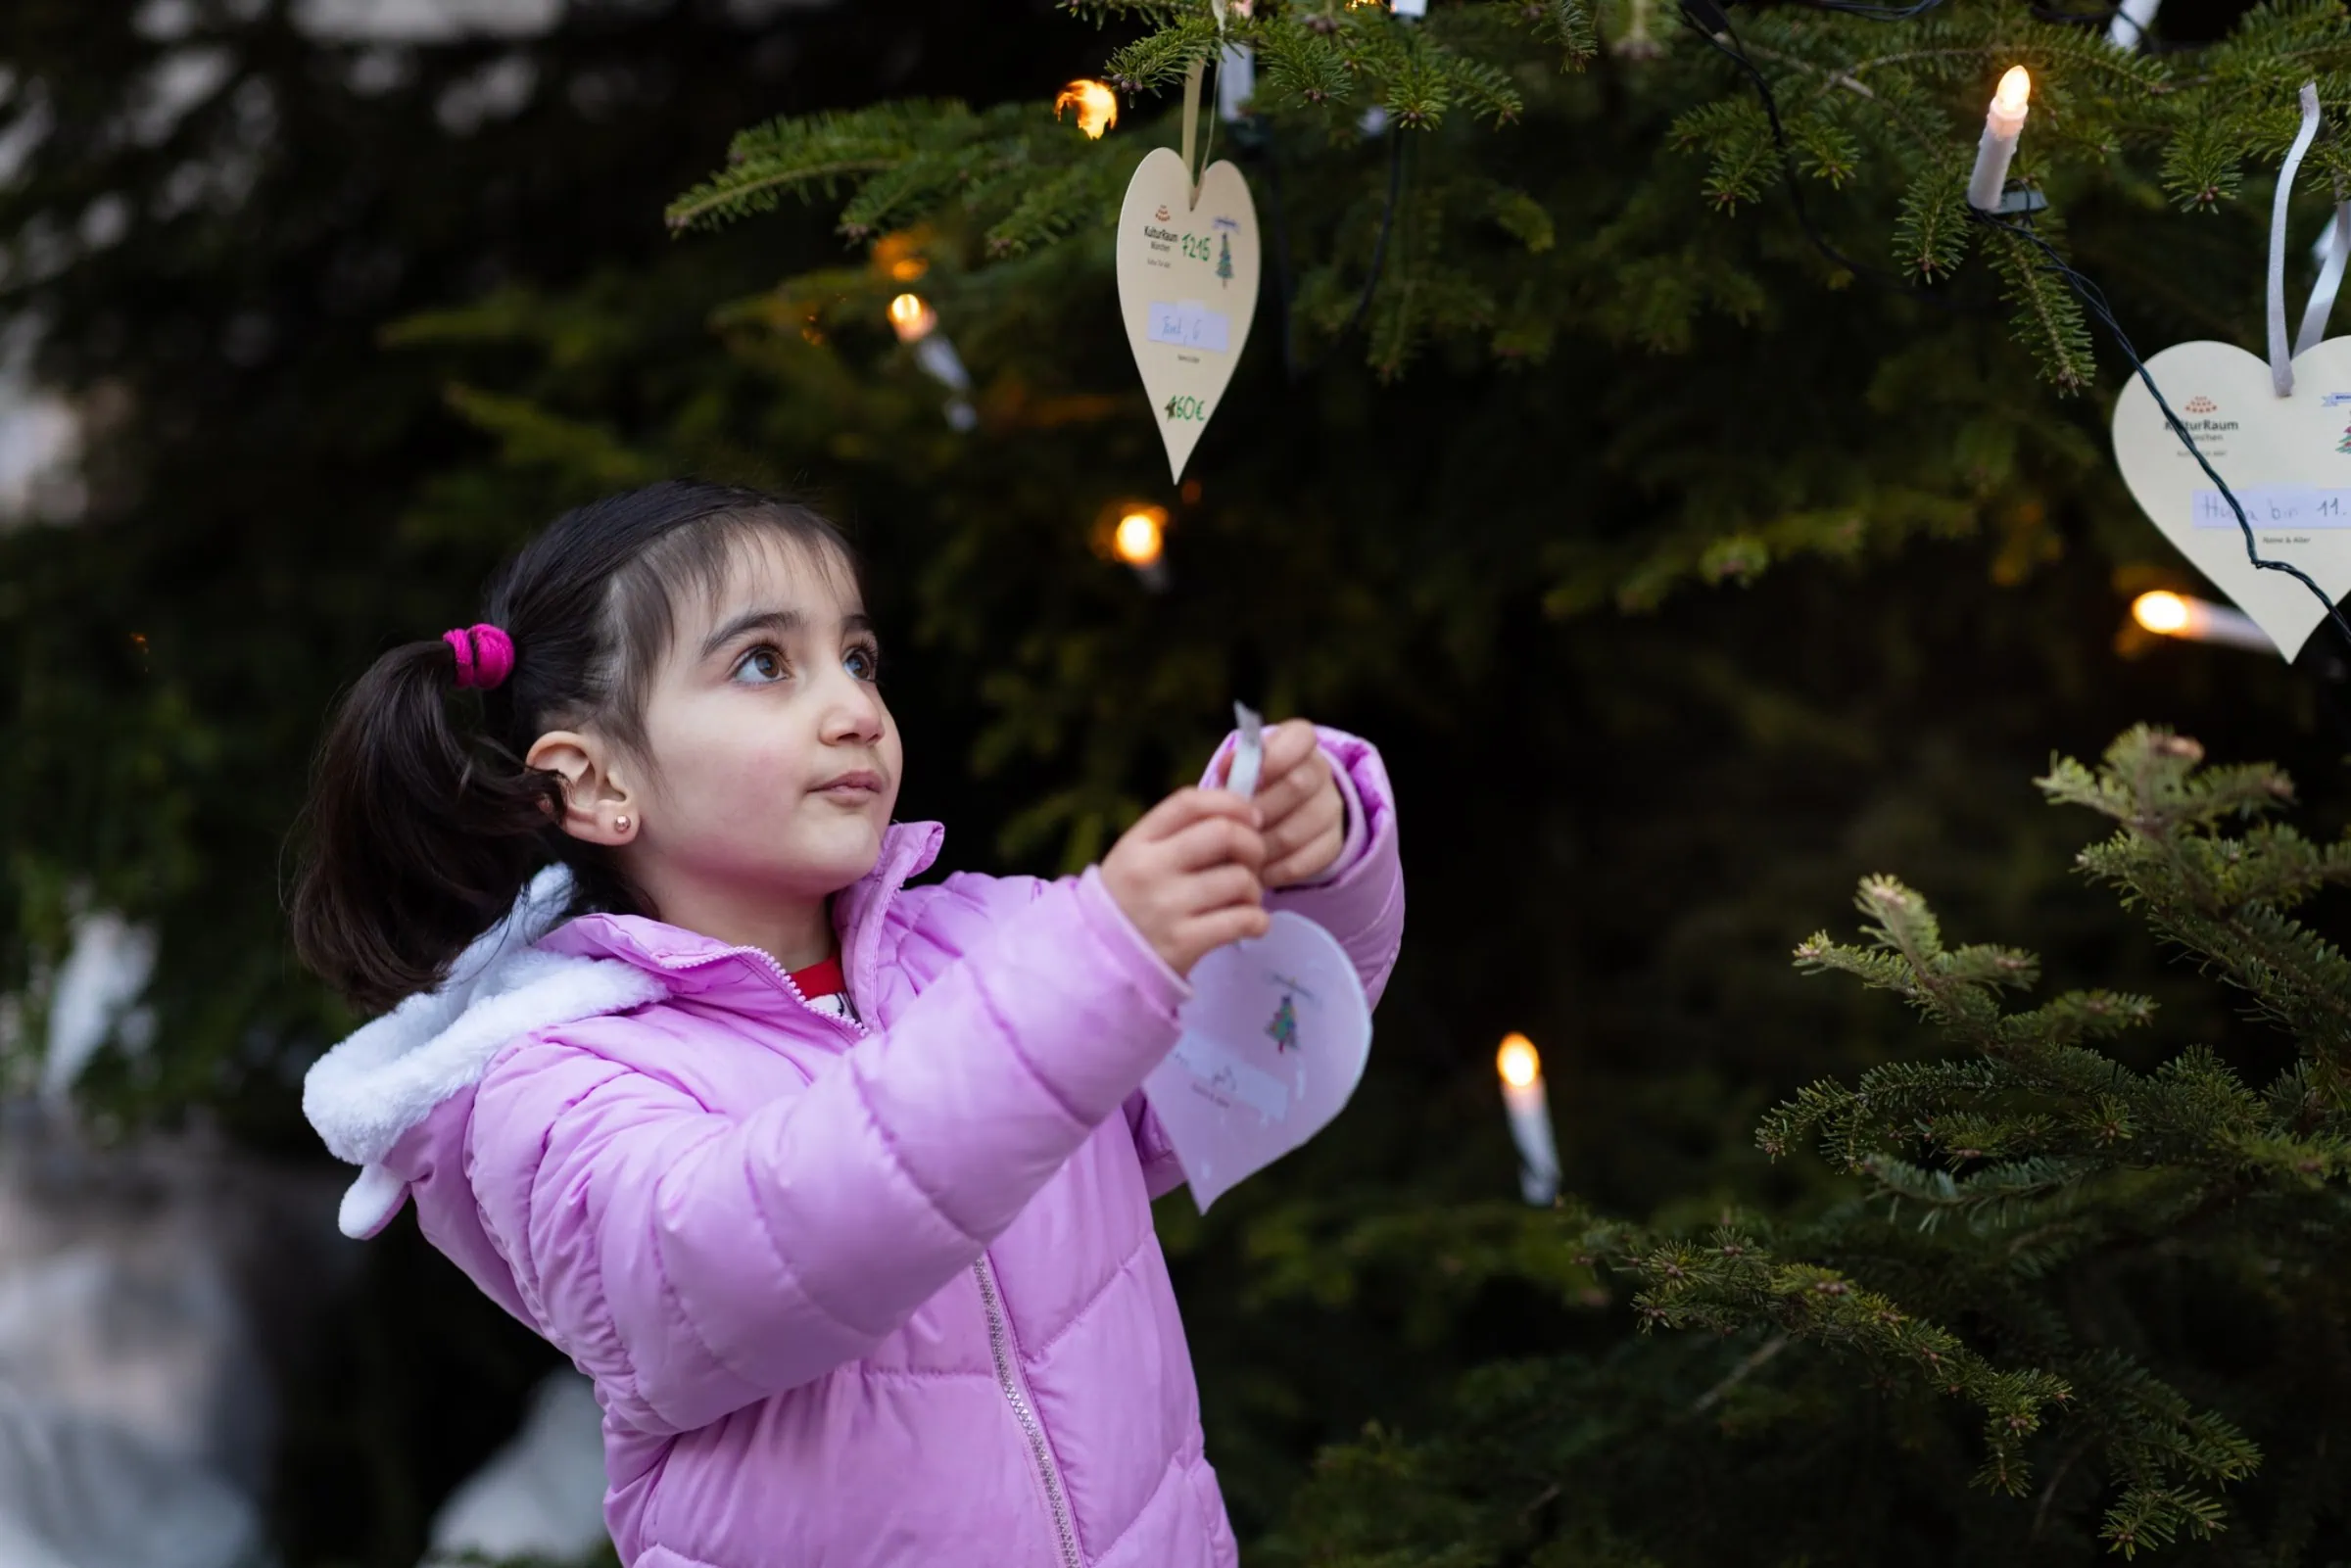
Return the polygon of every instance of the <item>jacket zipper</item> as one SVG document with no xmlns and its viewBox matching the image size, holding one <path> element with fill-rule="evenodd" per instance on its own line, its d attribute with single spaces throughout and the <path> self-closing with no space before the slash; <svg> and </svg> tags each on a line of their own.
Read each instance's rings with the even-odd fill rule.
<svg viewBox="0 0 2351 1568">
<path fill-rule="evenodd" d="M 672 973 L 704 967 L 731 957 L 744 957 L 756 960 L 793 1000 L 811 1014 L 850 1028 L 860 1037 L 869 1036 L 870 1030 L 861 1018 L 825 1013 L 810 1004 L 791 975 L 773 956 L 754 946 L 736 946 L 682 961 L 668 958 L 655 958 L 662 968 Z"/>
<path fill-rule="evenodd" d="M 990 1348 L 1000 1388 L 1013 1409 L 1040 1474 L 1058 1538 L 1064 1568 L 1084 1568 L 1059 1472 L 1039 1417 L 1033 1406 L 1017 1364 L 1017 1356 L 989 1260 L 984 1251 L 974 1268 L 985 1311 Z"/>
</svg>

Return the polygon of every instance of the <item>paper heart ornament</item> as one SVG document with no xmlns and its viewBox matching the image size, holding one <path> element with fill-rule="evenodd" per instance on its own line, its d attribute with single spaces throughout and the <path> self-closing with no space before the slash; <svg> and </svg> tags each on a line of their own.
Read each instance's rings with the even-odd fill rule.
<svg viewBox="0 0 2351 1568">
<path fill-rule="evenodd" d="M 1252 323 L 1259 290 L 1260 251 L 1256 214 L 1244 176 L 1227 161 L 1207 166 L 1195 196 L 1182 157 L 1162 147 L 1147 153 L 1130 180 L 1120 214 L 1116 250 L 1119 291 L 1128 336 L 1170 460 L 1172 479 L 1177 479 L 1230 380 Z"/>
<path fill-rule="evenodd" d="M 1344 1108 L 1365 1071 L 1371 1032 L 1368 1002 L 1354 966 L 1336 940 L 1309 919 L 1284 911 L 1273 914 L 1268 934 L 1217 949 L 1196 962 L 1190 976 L 1194 994 L 1181 1013 L 1182 1034 L 1171 1053 L 1145 1081 L 1145 1094 L 1170 1140 L 1201 1212 L 1230 1187 L 1307 1141 Z"/>
<path fill-rule="evenodd" d="M 2214 468 L 2243 505 L 2263 558 L 2287 561 L 2313 578 L 2335 600 L 2351 591 L 2351 337 L 2323 341 L 2293 359 L 2294 393 L 2279 399 L 2267 361 L 2234 346 L 2205 340 L 2176 345 L 2147 359 L 2146 367 Z M 2141 381 L 2134 376 L 2118 399 L 2112 427 L 2118 465 L 2135 499 L 2158 528 L 2291 659 L 2327 611 L 2305 586 L 2287 574 L 2252 565 L 2234 513 L 2168 424 Z"/>
</svg>

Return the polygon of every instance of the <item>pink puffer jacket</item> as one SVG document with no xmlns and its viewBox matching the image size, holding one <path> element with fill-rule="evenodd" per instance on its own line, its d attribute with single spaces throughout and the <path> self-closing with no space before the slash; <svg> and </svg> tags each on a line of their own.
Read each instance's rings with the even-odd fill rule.
<svg viewBox="0 0 2351 1568">
<path fill-rule="evenodd" d="M 410 999 L 320 1059 L 306 1085 L 306 1111 L 335 1153 L 364 1167 L 344 1204 L 344 1229 L 372 1235 L 412 1196 L 425 1233 L 482 1287 L 592 1375 L 605 1415 L 606 1523 L 631 1568 L 863 1568 L 996 1564 L 1051 1568 L 1208 1568 L 1237 1557 L 1214 1474 L 1203 1455 L 1193 1373 L 1148 1204 L 1182 1178 L 1137 1089 L 1174 1042 L 1186 985 L 1155 957 L 1091 873 L 1059 881 L 958 876 L 906 889 L 937 853 L 936 825 L 893 826 L 874 872 L 834 901 L 856 1025 L 807 1007 L 770 957 L 643 918 L 589 915 L 548 931 L 569 889 L 550 871 L 435 992 Z M 1347 947 L 1375 1000 L 1397 952 L 1403 902 L 1392 800 L 1377 753 L 1361 739 L 1323 730 L 1350 806 L 1349 843 L 1327 879 L 1272 900 L 1320 923 Z"/>
</svg>

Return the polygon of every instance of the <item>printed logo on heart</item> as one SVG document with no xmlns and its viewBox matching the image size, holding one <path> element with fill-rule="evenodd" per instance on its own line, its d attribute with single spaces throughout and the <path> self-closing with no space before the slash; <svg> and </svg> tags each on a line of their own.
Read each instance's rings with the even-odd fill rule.
<svg viewBox="0 0 2351 1568">
<path fill-rule="evenodd" d="M 1205 169 L 1195 203 L 1181 157 L 1163 147 L 1146 154 L 1131 178 L 1120 214 L 1116 248 L 1119 292 L 1128 336 L 1170 460 L 1172 479 L 1177 479 L 1226 389 L 1253 321 L 1259 288 L 1260 249 L 1256 215 L 1245 178 L 1229 162 L 1217 162 Z"/>
<path fill-rule="evenodd" d="M 2338 601 L 2351 588 L 2351 433 L 2336 405 L 2351 389 L 2351 336 L 2320 343 L 2293 360 L 2295 393 L 2279 399 L 2266 360 L 2231 345 L 2206 341 L 2174 345 L 2145 363 L 2211 464 L 2244 505 L 2263 558 L 2288 561 L 2308 574 Z M 2166 421 L 2142 382 L 2134 376 L 2118 398 L 2112 426 L 2118 465 L 2135 499 L 2158 528 L 2291 659 L 2327 611 L 2305 586 L 2286 574 L 2253 567 L 2233 513 Z"/>
<path fill-rule="evenodd" d="M 1365 1071 L 1371 1032 L 1368 1003 L 1355 968 L 1335 939 L 1311 920 L 1284 910 L 1273 915 L 1267 935 L 1218 949 L 1197 961 L 1189 977 L 1194 993 L 1181 1012 L 1182 1036 L 1145 1082 L 1145 1094 L 1172 1143 L 1201 1212 L 1230 1187 L 1307 1141 L 1344 1108 Z"/>
</svg>

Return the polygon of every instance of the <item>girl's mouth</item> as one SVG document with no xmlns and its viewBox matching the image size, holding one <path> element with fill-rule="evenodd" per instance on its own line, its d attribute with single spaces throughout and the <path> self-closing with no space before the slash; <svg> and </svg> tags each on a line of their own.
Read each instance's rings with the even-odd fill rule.
<svg viewBox="0 0 2351 1568">
<path fill-rule="evenodd" d="M 841 799 L 852 799 L 880 793 L 886 782 L 879 773 L 869 770 L 857 770 L 835 777 L 818 784 L 812 792 L 825 794 Z"/>
</svg>

